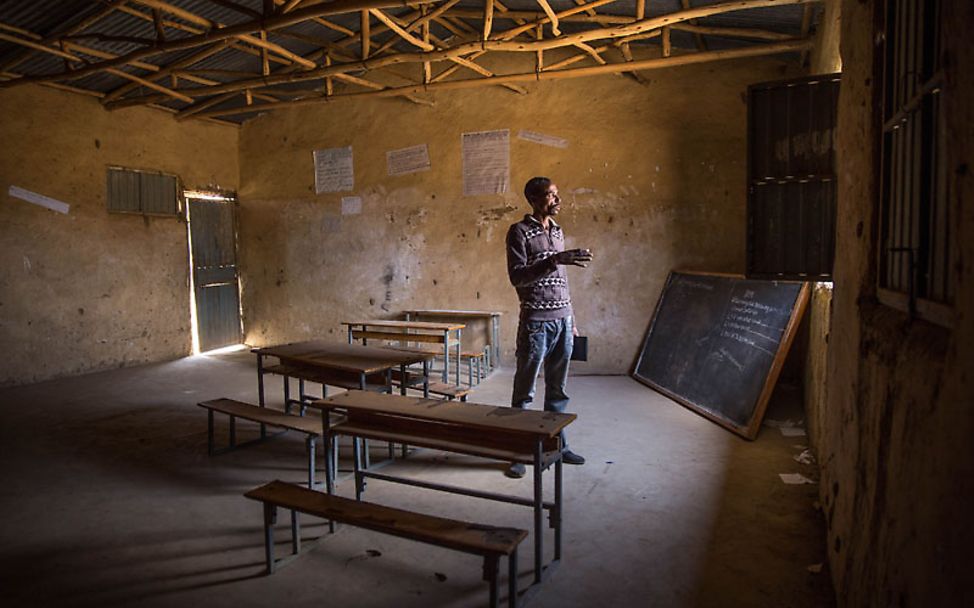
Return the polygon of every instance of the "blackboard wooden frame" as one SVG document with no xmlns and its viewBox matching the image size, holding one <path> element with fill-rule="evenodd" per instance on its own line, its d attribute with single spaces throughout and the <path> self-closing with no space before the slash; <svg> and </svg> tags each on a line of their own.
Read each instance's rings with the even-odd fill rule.
<svg viewBox="0 0 974 608">
<path fill-rule="evenodd" d="M 669 274 L 654 311 L 652 319 L 631 374 L 634 379 L 674 400 L 698 414 L 749 440 L 753 440 L 756 436 L 761 424 L 768 402 L 781 370 L 786 356 L 795 337 L 799 323 L 808 304 L 810 290 L 807 282 L 801 285 L 782 335 L 752 412 L 746 424 L 740 424 L 709 410 L 681 395 L 638 373 L 649 342 L 653 337 L 660 311 L 664 304 L 669 289 L 676 275 L 690 275 L 736 279 L 743 281 L 755 281 L 739 274 L 721 273 L 686 270 L 673 270 Z M 777 281 L 791 284 L 791 281 Z"/>
</svg>

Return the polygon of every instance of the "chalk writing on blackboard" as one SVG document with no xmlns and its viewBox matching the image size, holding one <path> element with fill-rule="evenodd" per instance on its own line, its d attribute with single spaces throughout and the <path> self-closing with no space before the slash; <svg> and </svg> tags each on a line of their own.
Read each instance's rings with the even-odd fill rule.
<svg viewBox="0 0 974 608">
<path fill-rule="evenodd" d="M 672 272 L 665 285 L 633 373 L 636 379 L 669 396 L 698 413 L 748 438 L 753 438 L 760 424 L 760 420 L 807 298 L 807 289 L 795 282 L 749 280 L 737 276 L 687 272 Z"/>
</svg>

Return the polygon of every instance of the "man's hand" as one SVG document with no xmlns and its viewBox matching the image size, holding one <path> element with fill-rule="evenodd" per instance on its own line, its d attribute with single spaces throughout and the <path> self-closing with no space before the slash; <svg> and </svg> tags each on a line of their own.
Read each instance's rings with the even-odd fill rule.
<svg viewBox="0 0 974 608">
<path fill-rule="evenodd" d="M 591 251 L 587 249 L 572 249 L 557 253 L 555 259 L 556 263 L 562 265 L 573 265 L 581 267 L 586 267 L 587 263 L 591 261 L 593 257 Z"/>
</svg>

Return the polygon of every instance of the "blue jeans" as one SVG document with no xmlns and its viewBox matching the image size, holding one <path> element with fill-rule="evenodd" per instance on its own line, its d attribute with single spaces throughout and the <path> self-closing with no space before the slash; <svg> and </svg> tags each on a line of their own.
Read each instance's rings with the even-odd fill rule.
<svg viewBox="0 0 974 608">
<path fill-rule="evenodd" d="M 545 372 L 545 392 L 544 411 L 564 412 L 570 399 L 565 391 L 573 345 L 573 317 L 569 316 L 561 319 L 546 321 L 521 321 L 518 328 L 516 348 L 517 365 L 514 380 L 512 400 L 512 407 L 525 408 L 533 402 L 537 377 L 543 363 Z M 563 447 L 567 447 L 567 442 L 562 434 Z"/>
</svg>

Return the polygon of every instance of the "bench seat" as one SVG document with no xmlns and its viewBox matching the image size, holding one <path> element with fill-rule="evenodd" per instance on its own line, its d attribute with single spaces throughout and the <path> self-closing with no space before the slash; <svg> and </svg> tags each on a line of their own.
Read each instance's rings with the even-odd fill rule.
<svg viewBox="0 0 974 608">
<path fill-rule="evenodd" d="M 360 380 L 352 374 L 329 373 L 318 369 L 306 368 L 299 366 L 279 364 L 266 366 L 262 369 L 266 373 L 271 373 L 325 385 L 335 386 L 340 388 L 361 390 Z M 366 378 L 365 390 L 376 392 L 388 392 L 389 388 L 378 375 L 371 375 Z"/>
<path fill-rule="evenodd" d="M 300 550 L 300 533 L 294 511 L 349 525 L 483 557 L 484 561 L 484 577 L 490 584 L 491 606 L 497 606 L 497 565 L 500 557 L 507 557 L 509 568 L 509 605 L 516 606 L 517 550 L 519 545 L 528 535 L 526 530 L 485 525 L 433 516 L 318 492 L 280 481 L 274 481 L 245 493 L 246 497 L 263 503 L 265 511 L 265 553 L 268 574 L 275 571 L 273 531 L 277 506 L 292 511 L 292 532 L 298 540 L 292 539 L 292 550 L 296 555 Z"/>
<path fill-rule="evenodd" d="M 197 403 L 208 411 L 208 427 L 207 438 L 208 452 L 211 456 L 228 451 L 246 444 L 236 444 L 236 419 L 240 418 L 261 424 L 261 437 L 256 442 L 266 439 L 265 425 L 267 426 L 305 433 L 308 456 L 308 485 L 313 488 L 315 481 L 315 449 L 317 440 L 323 434 L 322 419 L 316 416 L 312 417 L 296 416 L 272 409 L 227 398 L 220 398 Z M 214 450 L 214 411 L 230 416 L 229 439 L 229 446 L 221 450 Z"/>
</svg>

